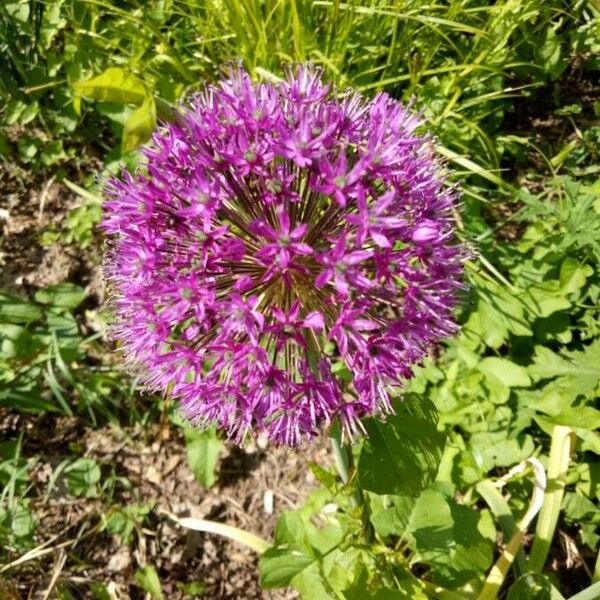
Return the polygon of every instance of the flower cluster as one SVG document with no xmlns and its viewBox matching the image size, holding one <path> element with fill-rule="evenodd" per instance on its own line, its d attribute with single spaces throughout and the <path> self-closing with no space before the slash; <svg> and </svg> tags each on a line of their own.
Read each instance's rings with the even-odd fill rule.
<svg viewBox="0 0 600 600">
<path fill-rule="evenodd" d="M 243 68 L 233 67 L 225 81 L 209 86 L 181 106 L 176 123 L 162 125 L 144 149 L 145 163 L 134 175 L 125 172 L 107 182 L 104 227 L 111 240 L 106 262 L 107 276 L 114 293 L 115 335 L 148 389 L 168 389 L 190 421 L 200 425 L 216 424 L 239 444 L 247 434 L 263 432 L 275 442 L 293 445 L 338 418 L 349 436 L 359 431 L 362 416 L 391 411 L 390 396 L 433 345 L 456 329 L 451 317 L 460 283 L 463 252 L 454 239 L 451 212 L 455 194 L 447 185 L 430 139 L 415 134 L 419 117 L 383 93 L 368 101 L 352 90 L 337 96 L 316 68 L 299 66 L 283 82 L 253 84 Z"/>
</svg>

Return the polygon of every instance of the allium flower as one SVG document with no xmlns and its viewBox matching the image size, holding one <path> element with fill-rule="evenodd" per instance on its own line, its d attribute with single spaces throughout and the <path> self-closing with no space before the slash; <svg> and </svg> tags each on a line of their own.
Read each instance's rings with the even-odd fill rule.
<svg viewBox="0 0 600 600">
<path fill-rule="evenodd" d="M 244 69 L 232 68 L 227 79 L 207 87 L 181 107 L 177 123 L 162 125 L 143 152 L 147 162 L 132 175 L 125 171 L 108 182 L 104 229 L 112 236 L 106 271 L 113 290 L 116 321 L 113 333 L 148 388 L 168 390 L 191 421 L 199 425 L 217 424 L 239 443 L 249 434 L 264 432 L 275 442 L 293 445 L 339 418 L 346 435 L 359 431 L 362 416 L 391 411 L 391 397 L 432 345 L 455 330 L 451 315 L 459 287 L 463 252 L 453 237 L 451 211 L 454 199 L 430 139 L 416 134 L 419 117 L 383 93 L 368 101 L 352 90 L 337 97 L 315 67 L 299 67 L 280 83 L 253 84 Z"/>
</svg>

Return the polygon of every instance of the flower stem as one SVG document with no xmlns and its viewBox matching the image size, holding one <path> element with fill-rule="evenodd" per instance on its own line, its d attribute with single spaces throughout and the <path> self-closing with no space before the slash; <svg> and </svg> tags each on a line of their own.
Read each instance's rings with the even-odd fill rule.
<svg viewBox="0 0 600 600">
<path fill-rule="evenodd" d="M 341 436 L 339 428 L 334 427 L 330 438 L 337 470 L 341 480 L 345 484 L 347 484 L 349 480 L 350 462 L 350 457 L 349 450 L 341 441 Z"/>
<path fill-rule="evenodd" d="M 553 431 L 548 464 L 548 486 L 538 519 L 535 536 L 529 559 L 529 572 L 542 572 L 554 535 L 564 494 L 565 481 L 567 473 L 572 445 L 573 431 L 567 427 L 561 426 L 555 426 Z"/>
</svg>

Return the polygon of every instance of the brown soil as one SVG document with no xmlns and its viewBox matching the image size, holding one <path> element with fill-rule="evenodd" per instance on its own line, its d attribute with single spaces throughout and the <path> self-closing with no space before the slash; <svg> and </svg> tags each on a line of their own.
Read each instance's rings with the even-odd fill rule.
<svg viewBox="0 0 600 600">
<path fill-rule="evenodd" d="M 52 416 L 30 417 L 5 412 L 0 414 L 0 429 L 3 438 L 14 438 L 20 432 L 26 432 L 23 455 L 37 459 L 29 474 L 34 486 L 32 506 L 39 521 L 36 543 L 55 550 L 9 570 L 16 598 L 43 598 L 54 573 L 62 585 L 67 585 L 76 599 L 96 598 L 87 591 L 91 582 L 104 582 L 119 600 L 144 598 L 144 594 L 134 584 L 134 572 L 147 563 L 156 567 L 166 599 L 181 600 L 187 597 L 179 588 L 181 583 L 200 581 L 205 585 L 202 597 L 229 599 L 292 599 L 298 596 L 290 590 L 264 591 L 260 589 L 256 554 L 238 544 L 215 536 L 182 529 L 168 515 L 200 517 L 233 525 L 268 539 L 272 538 L 275 523 L 282 511 L 297 508 L 316 484 L 307 462 L 331 463 L 325 438 L 300 451 L 269 447 L 262 449 L 255 444 L 243 450 L 233 446 L 226 447 L 220 463 L 218 482 L 212 489 L 205 490 L 196 482 L 187 465 L 185 446 L 179 429 L 171 427 L 166 434 L 155 426 L 150 429 L 105 427 L 94 430 L 82 428 L 78 419 Z M 109 506 L 107 490 L 97 498 L 76 498 L 68 493 L 61 478 L 49 489 L 50 477 L 65 457 L 66 447 L 77 443 L 79 454 L 96 460 L 103 467 L 101 485 L 116 476 L 130 483 L 130 490 L 119 484 Z M 108 510 L 149 501 L 154 502 L 154 509 L 142 527 L 133 534 L 133 543 L 125 544 L 118 536 L 107 533 L 104 525 Z M 9 561 L 19 559 L 16 553 Z"/>
</svg>

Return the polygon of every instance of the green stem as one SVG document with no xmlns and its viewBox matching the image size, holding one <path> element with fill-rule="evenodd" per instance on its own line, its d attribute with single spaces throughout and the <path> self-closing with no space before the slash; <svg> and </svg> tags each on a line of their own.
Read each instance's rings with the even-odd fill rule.
<svg viewBox="0 0 600 600">
<path fill-rule="evenodd" d="M 349 480 L 350 462 L 348 449 L 341 442 L 341 437 L 339 432 L 339 428 L 335 428 L 330 438 L 337 470 L 341 480 L 345 484 L 347 484 Z"/>
<path fill-rule="evenodd" d="M 341 429 L 336 423 L 332 428 L 330 438 L 337 470 L 341 480 L 344 485 L 348 484 L 351 478 L 353 469 L 352 452 L 348 445 L 341 443 Z M 370 521 L 371 512 L 369 499 L 360 487 L 354 486 L 350 500 L 351 506 L 354 510 L 359 506 L 361 512 L 362 530 L 365 543 L 370 544 L 374 541 L 374 533 L 372 525 Z"/>
<path fill-rule="evenodd" d="M 488 505 L 502 529 L 506 540 L 510 540 L 518 531 L 517 525 L 509 506 L 502 494 L 492 481 L 488 479 L 480 482 L 476 485 L 477 492 L 481 495 Z M 526 562 L 525 555 L 522 548 L 518 548 L 513 567 L 517 578 L 526 571 Z"/>
<path fill-rule="evenodd" d="M 528 465 L 533 467 L 534 483 L 532 495 L 528 509 L 516 526 L 516 530 L 498 559 L 489 572 L 477 600 L 496 600 L 511 566 L 515 560 L 522 545 L 525 533 L 529 525 L 541 509 L 544 501 L 544 493 L 547 481 L 543 466 L 537 458 L 532 457 L 512 468 L 506 478 L 523 472 Z"/>
<path fill-rule="evenodd" d="M 555 426 L 553 430 L 548 467 L 548 483 L 542 507 L 538 518 L 535 537 L 532 547 L 529 562 L 529 571 L 534 572 L 542 572 L 555 532 L 564 495 L 564 490 L 572 444 L 573 434 L 570 428 L 562 426 Z"/>
<path fill-rule="evenodd" d="M 598 600 L 600 597 L 600 582 L 597 582 L 585 589 L 580 592 L 569 598 L 569 600 Z"/>
</svg>

